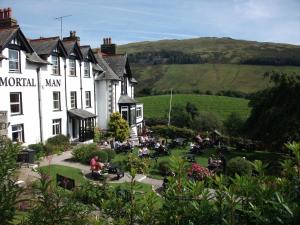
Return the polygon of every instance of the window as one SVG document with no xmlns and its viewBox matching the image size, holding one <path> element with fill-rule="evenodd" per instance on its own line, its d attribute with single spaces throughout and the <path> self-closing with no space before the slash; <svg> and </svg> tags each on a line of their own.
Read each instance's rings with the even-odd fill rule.
<svg viewBox="0 0 300 225">
<path fill-rule="evenodd" d="M 12 72 L 20 72 L 20 64 L 19 51 L 17 50 L 9 49 L 9 71 Z"/>
<path fill-rule="evenodd" d="M 70 76 L 76 76 L 76 63 L 75 59 L 69 59 L 69 70 Z"/>
<path fill-rule="evenodd" d="M 56 110 L 60 110 L 61 108 L 60 96 L 60 92 L 53 92 L 53 109 Z"/>
<path fill-rule="evenodd" d="M 61 134 L 61 119 L 53 119 L 52 122 L 52 134 L 55 135 Z"/>
<path fill-rule="evenodd" d="M 121 112 L 122 118 L 126 120 L 127 122 L 128 118 L 128 107 L 126 106 L 122 106 L 121 108 Z"/>
<path fill-rule="evenodd" d="M 13 125 L 11 126 L 12 130 L 12 141 L 15 142 L 24 142 L 24 129 L 23 124 L 16 124 L 18 125 Z"/>
<path fill-rule="evenodd" d="M 59 57 L 54 55 L 52 55 L 52 74 L 57 75 L 61 74 L 60 73 L 59 68 Z"/>
<path fill-rule="evenodd" d="M 90 91 L 86 91 L 85 93 L 86 105 L 87 109 L 89 107 L 91 107 L 91 92 Z"/>
<path fill-rule="evenodd" d="M 90 66 L 89 62 L 84 62 L 84 77 L 90 77 Z"/>
<path fill-rule="evenodd" d="M 11 114 L 15 114 L 14 115 L 18 114 L 22 114 L 22 93 L 20 92 L 14 92 L 10 93 L 10 106 Z"/>
<path fill-rule="evenodd" d="M 73 92 L 70 92 L 71 107 L 71 108 L 75 109 L 73 108 L 77 108 L 77 93 L 75 91 L 71 91 Z"/>
<path fill-rule="evenodd" d="M 142 117 L 142 108 L 140 107 L 138 107 L 136 111 L 136 114 L 137 118 Z"/>
</svg>

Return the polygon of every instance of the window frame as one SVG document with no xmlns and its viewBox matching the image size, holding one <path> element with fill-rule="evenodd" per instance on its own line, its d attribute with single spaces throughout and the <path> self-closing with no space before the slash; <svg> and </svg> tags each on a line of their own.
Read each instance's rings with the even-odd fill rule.
<svg viewBox="0 0 300 225">
<path fill-rule="evenodd" d="M 52 122 L 52 135 L 58 135 L 62 133 L 62 128 L 61 123 L 62 125 L 62 120 L 60 119 L 53 119 Z"/>
<path fill-rule="evenodd" d="M 53 91 L 53 111 L 61 111 L 61 96 L 59 91 Z M 55 107 L 55 103 L 58 102 L 58 108 Z M 55 94 L 59 94 L 57 95 L 58 97 L 58 99 L 55 99 Z"/>
<path fill-rule="evenodd" d="M 91 102 L 92 102 L 91 99 L 91 91 L 85 91 L 85 102 L 86 108 L 91 108 L 92 107 Z M 89 96 L 90 97 L 87 97 L 87 93 Z"/>
<path fill-rule="evenodd" d="M 23 113 L 22 95 L 22 92 L 10 92 L 10 111 L 11 115 L 22 115 Z M 12 102 L 11 99 L 11 95 L 13 94 L 17 94 L 18 96 L 18 102 Z M 19 105 L 19 111 L 17 112 L 12 112 L 12 105 Z"/>
<path fill-rule="evenodd" d="M 77 92 L 75 91 L 71 91 L 70 94 L 70 108 L 72 109 L 76 109 L 77 107 Z M 75 96 L 72 95 L 75 94 Z"/>
<path fill-rule="evenodd" d="M 57 55 L 51 55 L 51 60 L 52 66 L 51 64 L 52 68 L 52 75 L 61 75 L 60 72 L 60 57 Z M 52 63 L 54 62 L 54 56 L 56 59 L 57 64 L 56 62 L 56 64 Z M 57 71 L 56 73 L 55 68 L 55 66 Z"/>
<path fill-rule="evenodd" d="M 84 64 L 83 68 L 84 66 L 84 77 L 86 78 L 90 78 L 90 62 L 88 61 L 84 61 L 83 65 Z"/>
<path fill-rule="evenodd" d="M 15 125 L 11 125 L 11 129 L 12 139 L 13 142 L 23 143 L 25 142 L 24 131 L 24 124 L 13 124 Z M 18 139 L 20 140 L 14 140 L 14 133 L 18 133 Z M 16 128 L 17 126 L 17 130 L 13 130 L 15 126 Z M 22 138 L 19 138 L 20 137 Z"/>
<path fill-rule="evenodd" d="M 142 116 L 142 107 L 137 107 L 136 110 L 136 118 L 141 118 Z"/>
<path fill-rule="evenodd" d="M 69 76 L 71 76 L 75 77 L 76 75 L 76 59 L 74 58 L 69 58 Z M 71 67 L 71 62 L 74 62 L 74 64 L 72 63 L 73 64 Z"/>
<path fill-rule="evenodd" d="M 21 71 L 21 65 L 20 50 L 15 49 L 11 48 L 9 48 L 8 51 L 8 62 L 9 72 L 12 73 L 20 73 Z M 13 59 L 12 61 L 12 58 L 10 56 L 11 54 L 10 53 L 12 52 L 16 52 L 17 54 L 17 59 Z M 12 69 L 10 65 L 11 65 L 11 61 L 12 62 L 16 63 L 17 67 L 17 69 Z"/>
</svg>

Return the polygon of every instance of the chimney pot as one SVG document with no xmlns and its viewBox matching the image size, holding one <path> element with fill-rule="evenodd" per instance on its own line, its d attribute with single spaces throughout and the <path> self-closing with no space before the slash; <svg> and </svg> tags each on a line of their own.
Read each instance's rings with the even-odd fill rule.
<svg viewBox="0 0 300 225">
<path fill-rule="evenodd" d="M 7 10 L 7 18 L 11 18 L 12 16 L 12 10 L 13 9 L 9 8 Z"/>
<path fill-rule="evenodd" d="M 109 44 L 111 44 L 111 37 L 109 37 L 109 38 L 108 41 L 109 39 Z"/>
<path fill-rule="evenodd" d="M 7 17 L 7 9 L 5 7 L 3 10 L 3 19 L 6 19 Z"/>
</svg>

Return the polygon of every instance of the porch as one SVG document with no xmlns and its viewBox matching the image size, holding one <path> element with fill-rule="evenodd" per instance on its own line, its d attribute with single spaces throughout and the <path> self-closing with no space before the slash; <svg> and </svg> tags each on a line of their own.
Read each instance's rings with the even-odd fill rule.
<svg viewBox="0 0 300 225">
<path fill-rule="evenodd" d="M 81 109 L 72 109 L 68 111 L 69 117 L 70 130 L 71 130 L 70 134 L 72 140 L 77 140 L 80 142 L 85 142 L 94 138 L 94 130 L 96 123 L 96 115 L 85 110 Z"/>
</svg>

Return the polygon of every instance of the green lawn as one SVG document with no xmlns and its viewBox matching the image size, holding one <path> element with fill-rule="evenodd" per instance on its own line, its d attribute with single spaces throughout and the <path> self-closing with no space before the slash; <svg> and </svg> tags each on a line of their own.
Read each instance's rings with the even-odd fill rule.
<svg viewBox="0 0 300 225">
<path fill-rule="evenodd" d="M 53 184 L 57 185 L 56 184 L 56 174 L 59 174 L 70 178 L 75 180 L 75 186 L 79 186 L 87 182 L 87 181 L 82 174 L 80 169 L 75 168 L 66 166 L 58 165 L 51 165 L 47 166 L 44 166 L 39 168 L 41 171 L 47 173 L 53 180 Z"/>
<path fill-rule="evenodd" d="M 188 101 L 196 105 L 199 111 L 211 113 L 214 113 L 219 119 L 224 120 L 233 112 L 240 114 L 243 118 L 247 118 L 250 113 L 250 109 L 248 106 L 248 100 L 240 98 L 236 98 L 221 96 L 202 95 L 190 94 L 177 94 L 173 96 L 172 105 L 185 105 Z M 141 97 L 137 99 L 144 104 L 144 118 L 167 118 L 167 114 L 169 107 L 170 95 L 160 95 L 158 96 Z"/>
</svg>

